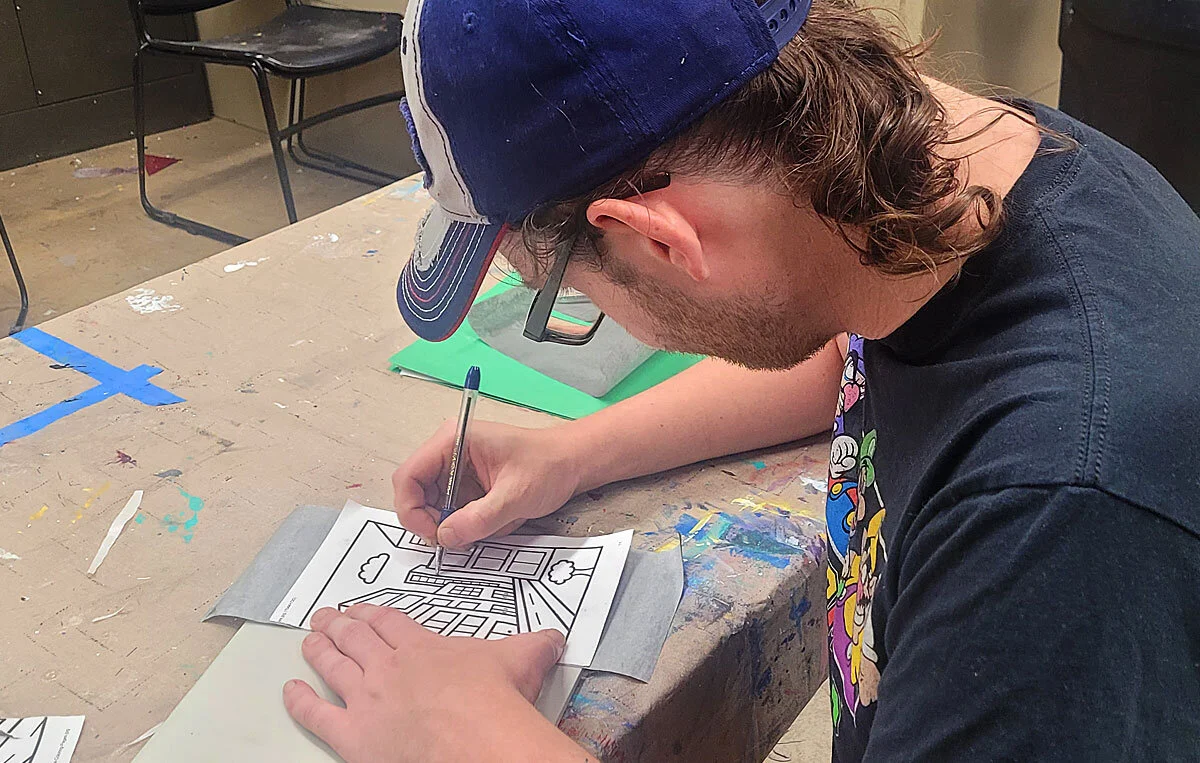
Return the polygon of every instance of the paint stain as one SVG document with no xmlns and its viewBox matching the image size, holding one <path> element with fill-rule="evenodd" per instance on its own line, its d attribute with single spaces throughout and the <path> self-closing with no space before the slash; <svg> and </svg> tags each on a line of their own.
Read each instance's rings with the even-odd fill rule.
<svg viewBox="0 0 1200 763">
<path fill-rule="evenodd" d="M 100 496 L 110 488 L 111 482 L 107 482 L 98 488 L 84 488 L 84 492 L 91 493 L 91 496 L 78 508 L 75 516 L 71 521 L 72 525 L 83 518 L 84 512 L 88 510 Z"/>
<path fill-rule="evenodd" d="M 138 288 L 125 298 L 128 305 L 134 311 L 144 315 L 160 312 L 173 312 L 182 309 L 182 305 L 174 303 L 174 297 L 170 295 L 158 295 L 154 289 Z"/>
<path fill-rule="evenodd" d="M 760 460 L 756 460 L 751 462 L 756 470 L 762 470 L 766 468 L 765 461 Z"/>
<path fill-rule="evenodd" d="M 136 467 L 138 461 L 126 453 L 120 450 L 116 450 L 116 456 L 114 460 L 108 463 L 123 465 L 130 465 Z"/>
<path fill-rule="evenodd" d="M 628 718 L 632 717 L 632 712 L 619 701 L 591 689 L 583 689 L 573 695 L 563 713 L 563 724 L 576 723 L 583 719 L 605 725 L 614 729 L 619 726 L 627 730 L 634 728 Z"/>
<path fill-rule="evenodd" d="M 161 521 L 165 525 L 168 532 L 175 533 L 181 531 L 180 535 L 185 543 L 190 543 L 193 537 L 193 532 L 199 520 L 199 514 L 205 505 L 204 500 L 187 492 L 181 488 L 178 488 L 180 494 L 187 502 L 188 506 L 187 510 L 174 514 L 169 514 L 163 517 Z"/>
<path fill-rule="evenodd" d="M 268 257 L 263 257 L 256 260 L 243 260 L 236 263 L 227 264 L 223 268 L 224 273 L 234 273 L 246 267 L 255 267 L 262 262 L 270 258 Z"/>
<path fill-rule="evenodd" d="M 789 609 L 789 619 L 798 632 L 802 630 L 803 620 L 803 616 L 811 609 L 811 604 L 807 597 L 802 597 L 799 602 L 793 602 Z"/>
<path fill-rule="evenodd" d="M 355 483 L 347 485 L 346 489 L 352 489 L 359 488 L 363 487 L 363 483 Z"/>
<path fill-rule="evenodd" d="M 2 548 L 0 548 L 0 561 L 17 561 L 21 559 L 21 557 Z"/>
<path fill-rule="evenodd" d="M 143 513 L 139 513 L 134 519 L 134 522 L 139 525 L 144 524 L 145 520 L 145 516 Z"/>
<path fill-rule="evenodd" d="M 415 178 L 397 185 L 393 190 L 389 192 L 388 196 L 392 198 L 410 198 L 416 200 L 422 200 L 428 197 L 428 192 L 424 189 L 423 180 L 419 178 Z"/>
<path fill-rule="evenodd" d="M 43 517 L 49 508 L 47 504 L 43 504 L 43 506 L 34 513 L 30 515 L 30 521 L 38 520 Z"/>
<path fill-rule="evenodd" d="M 748 624 L 746 631 L 746 636 L 749 648 L 750 673 L 752 680 L 752 688 L 754 695 L 757 699 L 762 699 L 770 686 L 772 678 L 772 668 L 765 662 L 763 648 L 765 634 L 763 624 L 756 620 Z"/>
<path fill-rule="evenodd" d="M 669 540 L 653 550 L 664 551 L 678 547 L 682 541 L 685 559 L 693 559 L 707 550 L 722 549 L 738 556 L 765 563 L 782 570 L 791 563 L 793 557 L 808 552 L 809 538 L 796 523 L 799 519 L 786 510 L 765 504 L 752 504 L 749 510 L 738 512 L 721 511 L 704 504 L 685 504 L 685 511 L 677 518 L 674 528 L 681 538 Z"/>
<path fill-rule="evenodd" d="M 178 469 L 169 469 L 156 473 L 154 476 L 161 478 L 165 478 L 178 477 L 182 475 L 182 471 Z"/>
</svg>

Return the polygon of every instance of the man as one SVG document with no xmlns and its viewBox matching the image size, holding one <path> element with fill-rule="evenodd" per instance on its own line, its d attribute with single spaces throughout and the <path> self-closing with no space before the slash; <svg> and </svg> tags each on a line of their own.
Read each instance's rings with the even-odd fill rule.
<svg viewBox="0 0 1200 763">
<path fill-rule="evenodd" d="M 420 336 L 439 341 L 457 328 L 498 249 L 539 294 L 525 330 L 534 339 L 580 343 L 589 329 L 552 323 L 549 307 L 561 286 L 582 290 L 610 317 L 650 344 L 715 356 L 650 391 L 584 419 L 536 431 L 478 422 L 467 452 L 476 478 L 471 501 L 438 528 L 435 510 L 444 485 L 452 432 L 444 427 L 394 475 L 396 511 L 407 528 L 457 547 L 554 511 L 573 495 L 605 483 L 825 432 L 834 409 L 828 514 L 830 663 L 835 759 L 1194 759 L 1200 744 L 1200 494 L 1190 446 L 1200 422 L 1200 402 L 1192 372 L 1200 347 L 1200 221 L 1151 167 L 1118 144 L 1055 111 L 1024 102 L 984 100 L 926 78 L 873 16 L 846 3 L 732 0 L 530 0 L 478 8 L 447 0 L 413 0 L 403 42 L 410 128 L 435 201 L 397 291 L 401 310 Z M 299 681 L 284 688 L 291 714 L 350 761 L 588 758 L 529 705 L 562 640 L 535 632 L 496 643 L 441 639 L 392 610 L 362 608 L 317 616 L 304 654 L 346 703 L 345 710 L 323 701 Z"/>
</svg>

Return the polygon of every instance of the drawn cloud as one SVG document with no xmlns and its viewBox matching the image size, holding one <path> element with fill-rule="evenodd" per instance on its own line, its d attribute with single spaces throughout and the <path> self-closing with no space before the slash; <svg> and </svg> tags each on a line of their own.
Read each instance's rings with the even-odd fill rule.
<svg viewBox="0 0 1200 763">
<path fill-rule="evenodd" d="M 367 559 L 360 567 L 358 575 L 359 579 L 365 584 L 370 585 L 376 581 L 390 558 L 387 553 L 379 553 Z"/>
<path fill-rule="evenodd" d="M 549 570 L 547 576 L 550 582 L 560 585 L 565 583 L 573 577 L 576 573 L 575 564 L 570 560 L 559 560 L 552 565 Z"/>
</svg>

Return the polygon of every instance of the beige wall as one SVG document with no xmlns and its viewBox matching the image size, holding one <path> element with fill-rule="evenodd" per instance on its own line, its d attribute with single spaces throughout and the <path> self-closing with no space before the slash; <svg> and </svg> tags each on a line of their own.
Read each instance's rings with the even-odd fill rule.
<svg viewBox="0 0 1200 763">
<path fill-rule="evenodd" d="M 1059 0 L 875 0 L 869 4 L 891 11 L 913 40 L 941 31 L 928 65 L 935 74 L 976 91 L 986 91 L 989 84 L 1056 106 L 1061 56 L 1057 47 Z M 401 174 L 415 171 L 403 122 L 394 105 L 385 105 L 314 128 L 308 139 L 315 148 L 334 150 L 363 162 Z M 309 85 L 310 111 L 402 87 L 398 60 L 391 56 L 347 72 L 318 78 Z M 259 97 L 250 72 L 242 68 L 209 66 L 209 78 L 215 115 L 262 130 L 264 126 Z M 197 23 L 202 37 L 220 36 L 267 19 L 284 9 L 284 0 L 242 0 L 197 14 Z M 325 0 L 325 6 L 402 13 L 408 0 Z M 287 84 L 274 80 L 272 90 L 279 120 L 286 119 Z"/>
<path fill-rule="evenodd" d="M 879 0 L 873 4 L 899 15 L 911 41 L 938 34 L 926 64 L 932 73 L 975 92 L 1011 92 L 1057 106 L 1061 58 L 1057 43 L 1060 0 Z"/>
<path fill-rule="evenodd" d="M 1061 58 L 1057 43 L 1061 0 L 926 0 L 924 30 L 928 36 L 940 28 L 941 34 L 933 49 L 933 68 L 952 82 L 959 82 L 971 89 L 992 85 L 1007 89 L 1053 106 L 1057 105 Z"/>
</svg>

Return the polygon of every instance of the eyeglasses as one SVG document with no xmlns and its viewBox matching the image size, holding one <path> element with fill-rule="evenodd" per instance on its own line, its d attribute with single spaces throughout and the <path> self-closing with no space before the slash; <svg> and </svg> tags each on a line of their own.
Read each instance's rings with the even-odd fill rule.
<svg viewBox="0 0 1200 763">
<path fill-rule="evenodd" d="M 578 241 L 578 236 L 573 236 L 556 246 L 553 264 L 542 287 L 538 290 L 528 314 L 523 333 L 525 337 L 537 342 L 549 342 L 572 346 L 584 345 L 594 337 L 604 318 L 604 313 L 595 309 L 584 295 L 571 289 L 562 289 L 562 283 L 570 257 Z M 670 185 L 670 174 L 662 173 L 653 176 L 623 193 L 609 198 L 625 199 L 665 188 Z"/>
</svg>

